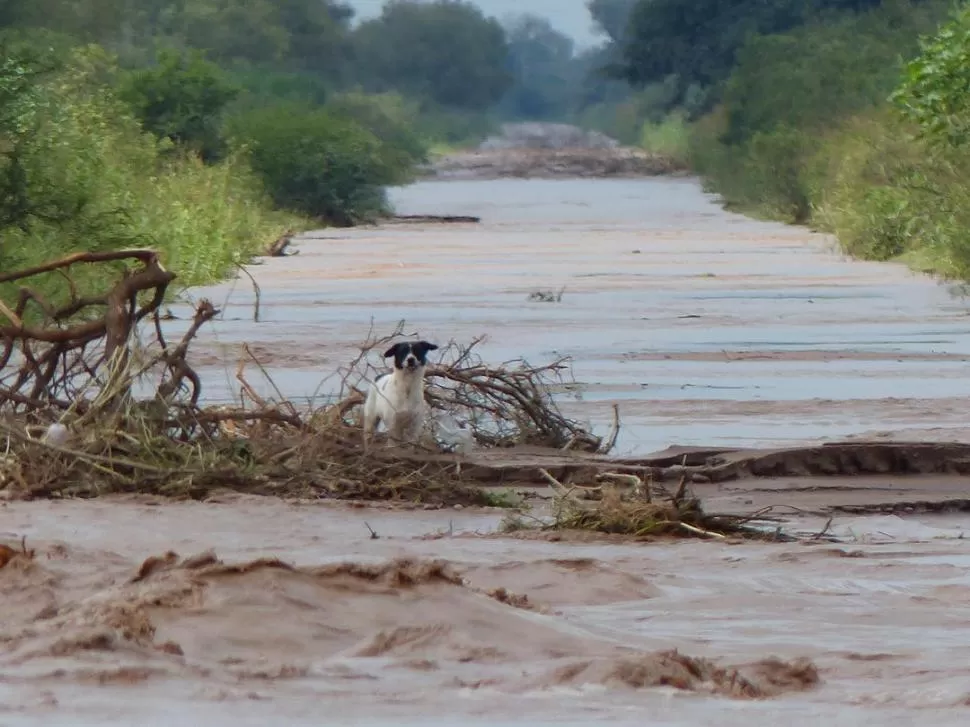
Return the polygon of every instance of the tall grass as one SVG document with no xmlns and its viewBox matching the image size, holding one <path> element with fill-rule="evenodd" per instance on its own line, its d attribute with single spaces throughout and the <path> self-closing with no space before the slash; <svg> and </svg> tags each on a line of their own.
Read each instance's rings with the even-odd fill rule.
<svg viewBox="0 0 970 727">
<path fill-rule="evenodd" d="M 220 280 L 232 274 L 234 267 L 265 251 L 272 242 L 288 229 L 300 229 L 308 226 L 308 222 L 296 214 L 274 209 L 259 180 L 242 157 L 237 153 L 216 165 L 206 165 L 195 156 L 187 156 L 167 165 L 166 169 L 151 181 L 150 188 L 143 190 L 142 211 L 138 232 L 161 249 L 167 266 L 178 274 L 181 285 L 198 285 Z"/>
<path fill-rule="evenodd" d="M 674 112 L 660 122 L 645 122 L 641 128 L 639 144 L 645 151 L 668 158 L 675 163 L 684 167 L 688 166 L 690 152 L 689 141 L 689 129 L 686 119 L 686 115 L 681 112 Z"/>
</svg>

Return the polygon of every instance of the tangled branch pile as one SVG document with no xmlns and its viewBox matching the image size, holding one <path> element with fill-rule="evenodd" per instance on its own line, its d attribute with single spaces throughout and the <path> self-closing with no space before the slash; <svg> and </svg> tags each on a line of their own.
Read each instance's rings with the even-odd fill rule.
<svg viewBox="0 0 970 727">
<path fill-rule="evenodd" d="M 551 519 L 526 518 L 518 514 L 510 516 L 504 523 L 504 530 L 583 531 L 639 537 L 670 536 L 721 539 L 731 536 L 743 538 L 781 540 L 789 539 L 777 528 L 766 527 L 778 521 L 768 515 L 769 508 L 746 516 L 705 513 L 699 499 L 689 491 L 686 477 L 682 478 L 676 492 L 671 492 L 659 483 L 645 482 L 634 474 L 602 473 L 596 478 L 602 484 L 587 486 L 565 486 L 544 469 L 540 471 L 554 491 Z"/>
<path fill-rule="evenodd" d="M 200 498 L 221 487 L 259 494 L 401 500 L 437 503 L 487 503 L 489 497 L 463 479 L 455 457 L 444 456 L 433 432 L 420 448 L 404 451 L 379 447 L 364 453 L 355 415 L 363 398 L 361 383 L 373 376 L 367 356 L 394 335 L 366 343 L 355 361 L 341 375 L 340 395 L 324 408 L 301 410 L 281 397 L 273 401 L 258 394 L 247 378 L 245 358 L 239 365 L 240 402 L 230 407 L 201 405 L 202 380 L 189 363 L 189 346 L 201 328 L 219 314 L 208 300 L 200 301 L 190 325 L 176 344 L 169 343 L 159 311 L 175 275 L 164 269 L 153 250 L 132 250 L 102 253 L 79 253 L 31 270 L 0 275 L 0 285 L 19 284 L 13 304 L 0 299 L 0 487 L 8 496 L 31 497 L 93 496 L 113 492 L 142 492 Z M 560 414 L 549 390 L 565 373 L 565 361 L 535 368 L 521 361 L 490 369 L 475 354 L 476 341 L 466 349 L 453 344 L 443 348 L 441 360 L 429 370 L 427 396 L 435 420 L 462 421 L 480 448 L 531 444 L 584 451 L 604 451 L 611 446 Z M 120 264 L 120 280 L 105 293 L 81 293 L 75 281 L 78 267 Z M 61 275 L 67 299 L 54 305 L 25 285 L 36 275 Z"/>
</svg>

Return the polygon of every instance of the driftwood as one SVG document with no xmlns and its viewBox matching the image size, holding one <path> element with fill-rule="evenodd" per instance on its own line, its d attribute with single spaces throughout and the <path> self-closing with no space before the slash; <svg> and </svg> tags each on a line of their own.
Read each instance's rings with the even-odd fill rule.
<svg viewBox="0 0 970 727">
<path fill-rule="evenodd" d="M 288 230 L 269 246 L 266 252 L 266 256 L 271 257 L 282 257 L 287 255 L 286 251 L 292 241 L 294 234 L 294 230 Z"/>
<path fill-rule="evenodd" d="M 568 358 L 563 357 L 546 364 L 534 365 L 522 359 L 508 361 L 496 366 L 486 365 L 476 351 L 484 339 L 478 337 L 465 346 L 452 340 L 437 353 L 437 362 L 431 361 L 426 374 L 426 400 L 433 417 L 443 414 L 467 426 L 479 446 L 490 449 L 527 445 L 584 452 L 607 452 L 615 444 L 616 432 L 607 440 L 593 434 L 580 424 L 562 415 L 551 393 L 554 388 L 564 384 L 568 375 Z M 376 339 L 369 337 L 357 358 L 337 373 L 341 376 L 339 399 L 334 406 L 344 423 L 352 425 L 354 420 L 351 415 L 363 400 L 365 388 L 380 372 L 367 361 L 374 351 L 383 350 L 390 341 L 403 335 L 403 321 L 391 334 Z"/>
<path fill-rule="evenodd" d="M 176 276 L 161 265 L 157 253 L 151 250 L 137 249 L 117 251 L 76 253 L 34 268 L 0 275 L 0 285 L 25 281 L 40 275 L 56 272 L 62 276 L 69 294 L 66 302 L 56 306 L 30 287 L 21 286 L 12 305 L 0 299 L 0 412 L 37 408 L 49 405 L 62 409 L 70 408 L 81 390 L 108 361 L 119 371 L 127 366 L 131 339 L 135 327 L 148 316 L 157 315 L 168 287 Z M 140 268 L 125 267 L 118 282 L 105 293 L 81 294 L 70 271 L 76 265 L 99 265 L 127 261 L 137 262 Z"/>
<path fill-rule="evenodd" d="M 174 275 L 163 268 L 153 250 L 132 250 L 108 253 L 80 253 L 32 269 L 3 275 L 0 282 L 28 284 L 35 275 L 60 274 L 68 299 L 55 306 L 27 287 L 16 290 L 16 303 L 0 302 L 0 472 L 0 487 L 23 497 L 88 496 L 110 492 L 144 492 L 202 498 L 215 488 L 231 488 L 254 493 L 417 501 L 436 503 L 488 503 L 488 494 L 467 482 L 452 462 L 419 462 L 413 457 L 439 450 L 434 439 L 407 453 L 384 447 L 365 454 L 354 415 L 362 400 L 360 384 L 373 376 L 367 356 L 402 331 L 366 343 L 350 366 L 340 373 L 342 395 L 318 408 L 300 409 L 281 397 L 261 396 L 247 378 L 253 366 L 266 373 L 245 345 L 237 374 L 242 404 L 225 407 L 201 405 L 201 380 L 191 366 L 189 348 L 199 330 L 219 313 L 209 301 L 202 300 L 179 342 L 168 343 L 159 309 Z M 480 447 L 506 447 L 524 443 L 593 452 L 610 445 L 560 414 L 548 390 L 566 373 L 564 360 L 536 367 L 522 361 L 489 368 L 476 355 L 472 346 L 446 345 L 429 375 L 428 398 L 433 410 L 464 419 Z M 106 291 L 79 293 L 74 265 L 109 265 L 127 264 Z"/>
<path fill-rule="evenodd" d="M 447 224 L 470 223 L 480 223 L 481 218 L 477 216 L 457 215 L 392 215 L 391 220 L 398 223 L 440 223 Z"/>
</svg>

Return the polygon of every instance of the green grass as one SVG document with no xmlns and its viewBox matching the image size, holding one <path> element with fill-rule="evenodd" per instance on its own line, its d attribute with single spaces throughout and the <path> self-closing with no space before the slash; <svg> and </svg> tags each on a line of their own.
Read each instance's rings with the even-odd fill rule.
<svg viewBox="0 0 970 727">
<path fill-rule="evenodd" d="M 242 158 L 232 157 L 212 167 L 191 157 L 180 160 L 156 178 L 150 189 L 146 189 L 139 232 L 149 238 L 161 250 L 165 264 L 179 275 L 178 283 L 183 286 L 207 284 L 225 278 L 240 264 L 265 251 L 270 244 L 288 229 L 301 230 L 310 226 L 309 221 L 295 214 L 274 210 L 260 183 Z"/>
<path fill-rule="evenodd" d="M 673 113 L 659 123 L 645 122 L 641 128 L 639 144 L 642 149 L 656 155 L 668 158 L 680 165 L 686 167 L 689 160 L 689 128 L 683 113 Z"/>
</svg>

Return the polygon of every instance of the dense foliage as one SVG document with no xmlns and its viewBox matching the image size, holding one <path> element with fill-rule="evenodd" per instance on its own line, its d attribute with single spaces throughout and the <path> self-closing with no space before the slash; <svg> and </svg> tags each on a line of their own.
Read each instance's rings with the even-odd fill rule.
<svg viewBox="0 0 970 727">
<path fill-rule="evenodd" d="M 240 89 L 228 81 L 217 66 L 205 60 L 199 50 L 183 55 L 169 49 L 160 51 L 157 66 L 130 71 L 120 80 L 119 97 L 129 105 L 145 129 L 182 147 L 197 152 L 205 160 L 213 160 L 223 152 L 221 128 L 226 106 L 238 96 Z"/>
<path fill-rule="evenodd" d="M 935 142 L 960 147 L 970 140 L 970 5 L 958 11 L 954 19 L 942 27 L 939 32 L 922 46 L 922 53 L 907 65 L 903 82 L 893 95 L 893 99 L 908 119 L 918 125 L 924 136 Z"/>
<path fill-rule="evenodd" d="M 145 132 L 127 107 L 100 79 L 116 75 L 110 58 L 98 47 L 79 48 L 58 64 L 45 58 L 46 65 L 8 42 L 0 70 L 0 183 L 0 270 L 24 267 L 74 250 L 145 246 L 157 247 L 185 285 L 208 282 L 228 274 L 233 267 L 295 222 L 291 215 L 273 211 L 258 180 L 234 156 L 209 166 L 190 156 L 172 153 L 172 143 Z M 55 297 L 63 286 L 55 278 L 48 293 Z"/>
<path fill-rule="evenodd" d="M 382 142 L 373 134 L 349 118 L 342 118 L 322 109 L 312 109 L 284 105 L 251 111 L 232 120 L 231 127 L 234 138 L 245 146 L 254 169 L 262 178 L 277 204 L 340 225 L 349 225 L 369 219 L 385 207 L 383 186 L 400 181 L 401 170 L 394 167 L 382 153 Z"/>
<path fill-rule="evenodd" d="M 508 48 L 504 31 L 496 20 L 486 18 L 475 5 L 455 0 L 435 0 L 429 3 L 417 3 L 404 0 L 389 0 L 378 18 L 363 23 L 353 36 L 357 58 L 364 59 L 358 72 L 366 85 L 376 90 L 399 90 L 415 97 L 449 107 L 482 111 L 495 104 L 510 86 L 512 79 L 506 67 Z"/>
<path fill-rule="evenodd" d="M 586 0 L 591 19 L 604 41 L 582 50 L 544 18 L 522 15 L 496 20 L 468 0 L 389 0 L 378 17 L 355 25 L 352 10 L 341 0 L 4 0 L 0 6 L 0 266 L 75 248 L 157 243 L 186 270 L 184 281 L 218 278 L 286 225 L 367 221 L 386 210 L 385 186 L 408 182 L 435 142 L 455 144 L 484 136 L 499 120 L 538 119 L 575 122 L 658 152 L 688 159 L 729 204 L 835 231 L 847 250 L 881 260 L 903 255 L 914 264 L 961 277 L 970 273 L 970 245 L 964 243 L 970 124 L 970 9 L 951 13 L 950 0 Z"/>
</svg>

